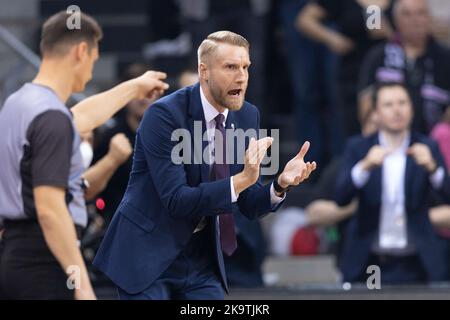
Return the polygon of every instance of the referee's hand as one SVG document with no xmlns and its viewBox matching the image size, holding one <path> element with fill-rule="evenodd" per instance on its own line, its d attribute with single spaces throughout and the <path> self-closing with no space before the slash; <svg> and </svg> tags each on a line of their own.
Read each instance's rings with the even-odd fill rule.
<svg viewBox="0 0 450 320">
<path fill-rule="evenodd" d="M 167 74 L 163 72 L 153 71 L 147 71 L 142 75 L 136 78 L 131 80 L 136 86 L 137 91 L 135 99 L 142 99 L 146 98 L 154 100 L 160 97 L 169 87 L 169 86 L 166 82 L 162 81 L 167 78 Z"/>
</svg>

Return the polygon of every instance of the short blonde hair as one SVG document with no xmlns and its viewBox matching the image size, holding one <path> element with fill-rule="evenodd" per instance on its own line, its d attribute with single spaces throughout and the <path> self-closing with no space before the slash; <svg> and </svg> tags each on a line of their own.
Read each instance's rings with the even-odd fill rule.
<svg viewBox="0 0 450 320">
<path fill-rule="evenodd" d="M 250 46 L 249 42 L 242 36 L 233 32 L 229 31 L 218 31 L 211 34 L 204 40 L 202 42 L 199 47 L 197 52 L 198 56 L 198 63 L 203 62 L 205 57 L 209 56 L 215 52 L 219 44 L 223 43 L 241 47 L 243 47 L 249 50 Z"/>
</svg>

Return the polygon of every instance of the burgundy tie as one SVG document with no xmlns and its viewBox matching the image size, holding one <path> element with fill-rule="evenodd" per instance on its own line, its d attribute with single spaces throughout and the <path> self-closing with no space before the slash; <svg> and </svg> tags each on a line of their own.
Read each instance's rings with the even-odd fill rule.
<svg viewBox="0 0 450 320">
<path fill-rule="evenodd" d="M 229 165 L 226 162 L 226 136 L 224 124 L 224 120 L 225 118 L 223 114 L 220 114 L 215 117 L 216 126 L 215 139 L 215 160 L 213 166 L 213 180 L 218 180 L 230 177 Z M 235 230 L 234 218 L 232 213 L 226 213 L 219 215 L 219 223 L 221 247 L 223 252 L 228 256 L 231 256 L 236 249 L 237 245 Z M 216 136 L 221 134 L 222 139 Z"/>
</svg>

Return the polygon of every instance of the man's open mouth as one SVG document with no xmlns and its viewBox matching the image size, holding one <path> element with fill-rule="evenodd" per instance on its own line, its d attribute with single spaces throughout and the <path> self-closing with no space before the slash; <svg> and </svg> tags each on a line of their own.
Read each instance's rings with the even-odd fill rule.
<svg viewBox="0 0 450 320">
<path fill-rule="evenodd" d="M 243 89 L 236 89 L 228 91 L 228 94 L 234 96 L 239 96 L 241 94 L 242 90 Z"/>
</svg>

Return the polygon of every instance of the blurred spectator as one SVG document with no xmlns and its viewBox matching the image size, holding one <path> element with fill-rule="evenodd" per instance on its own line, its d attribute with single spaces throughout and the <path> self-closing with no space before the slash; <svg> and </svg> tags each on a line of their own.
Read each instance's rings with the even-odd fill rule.
<svg viewBox="0 0 450 320">
<path fill-rule="evenodd" d="M 308 198 L 313 200 L 305 207 L 306 221 L 306 226 L 325 227 L 337 224 L 339 240 L 337 244 L 336 253 L 338 260 L 345 229 L 346 223 L 349 217 L 355 213 L 357 203 L 353 200 L 348 206 L 340 207 L 332 200 L 334 194 L 334 190 L 330 190 L 330 186 L 334 186 L 341 167 L 342 157 L 337 157 L 324 170 L 319 180 L 309 192 L 314 195 Z M 450 232 L 446 229 L 450 228 L 450 206 L 435 203 L 429 212 L 430 219 L 433 226 L 439 230 L 441 235 L 450 238 Z M 447 112 L 447 122 L 440 123 L 432 133 L 432 137 L 438 142 L 441 152 L 444 156 L 448 168 L 450 168 L 450 158 L 448 153 L 450 144 L 450 108 Z M 378 129 L 377 115 L 373 108 L 365 110 L 360 116 L 363 136 L 367 137 L 375 133 Z M 297 197 L 305 196 L 302 194 Z"/>
<path fill-rule="evenodd" d="M 177 83 L 178 88 L 182 88 L 193 85 L 199 81 L 198 74 L 197 70 L 193 69 L 186 69 L 180 73 Z"/>
<path fill-rule="evenodd" d="M 277 215 L 273 216 L 273 220 L 269 224 L 268 234 L 270 239 L 270 248 L 271 254 L 278 256 L 287 256 L 294 255 L 293 249 L 294 245 L 293 244 L 294 236 L 298 230 L 301 230 L 308 227 L 306 217 L 304 210 L 298 207 L 289 206 L 280 210 Z"/>
<path fill-rule="evenodd" d="M 450 171 L 450 108 L 447 107 L 447 109 L 441 122 L 438 123 L 433 129 L 431 133 L 431 137 L 436 140 L 444 157 L 447 166 L 447 170 Z"/>
<path fill-rule="evenodd" d="M 428 3 L 432 18 L 432 26 L 433 34 L 439 42 L 441 42 L 448 46 L 450 43 L 450 2 L 447 0 L 428 0 Z"/>
<path fill-rule="evenodd" d="M 112 138 L 121 132 L 124 136 L 121 140 L 127 139 L 133 147 L 134 145 L 136 132 L 144 113 L 152 101 L 148 99 L 139 100 L 135 99 L 130 102 L 125 108 L 123 113 L 107 122 L 99 131 L 98 135 L 95 142 L 94 163 L 95 164 L 106 155 L 110 149 Z M 106 222 L 109 223 L 126 189 L 132 164 L 132 157 L 129 157 L 123 164 L 119 166 L 106 187 L 100 195 L 105 204 L 103 214 Z M 148 67 L 143 64 L 131 64 L 125 71 L 123 76 L 124 80 L 130 79 L 147 71 Z"/>
<path fill-rule="evenodd" d="M 249 81 L 246 100 L 260 108 L 264 108 L 265 65 L 266 65 L 265 50 L 267 35 L 267 14 L 270 8 L 270 0 L 178 0 L 183 26 L 191 35 L 193 48 L 198 48 L 201 42 L 210 33 L 220 30 L 227 30 L 235 32 L 245 37 L 251 44 L 250 48 L 251 70 L 252 77 Z M 196 52 L 193 52 L 193 59 L 197 59 Z"/>
<path fill-rule="evenodd" d="M 85 184 L 85 200 L 93 200 L 100 192 L 104 190 L 112 176 L 121 165 L 128 160 L 132 152 L 132 148 L 129 141 L 123 133 L 118 133 L 113 136 L 109 142 L 108 152 L 98 161 L 94 165 L 90 166 L 93 156 L 93 132 L 81 134 L 82 141 L 80 145 L 80 149 L 86 171 L 84 172 L 83 177 Z"/>
<path fill-rule="evenodd" d="M 450 239 L 450 206 L 446 205 L 440 205 L 430 209 L 430 214 L 429 212 L 430 219 L 434 227 L 439 231 L 441 235 L 448 239 Z"/>
<path fill-rule="evenodd" d="M 448 173 L 450 170 L 450 108 L 447 108 L 446 112 L 443 118 L 443 121 L 437 124 L 433 129 L 431 133 L 431 137 L 438 143 L 440 150 L 444 157 L 446 164 Z M 430 210 L 430 218 L 433 224 L 440 232 L 444 236 L 448 239 L 450 239 L 450 206 L 440 205 Z"/>
<path fill-rule="evenodd" d="M 393 10 L 394 21 L 398 32 L 392 40 L 371 50 L 366 57 L 361 70 L 359 84 L 360 93 L 359 100 L 359 110 L 370 108 L 371 86 L 377 82 L 387 82 L 394 81 L 404 83 L 408 89 L 414 105 L 414 114 L 413 129 L 428 134 L 435 124 L 440 121 L 450 101 L 450 51 L 437 43 L 431 34 L 431 19 L 426 0 L 398 0 L 395 4 Z"/>
<path fill-rule="evenodd" d="M 322 172 L 318 181 L 313 185 L 306 185 L 301 189 L 294 189 L 286 200 L 285 204 L 287 208 L 278 213 L 270 231 L 272 253 L 279 255 L 302 255 L 313 252 L 314 242 L 313 230 L 317 227 L 330 227 L 325 234 L 320 240 L 327 243 L 316 244 L 315 248 L 318 253 L 320 247 L 328 253 L 333 252 L 337 257 L 336 261 L 339 262 L 345 227 L 346 227 L 348 219 L 356 211 L 357 205 L 356 201 L 353 201 L 348 205 L 341 207 L 334 201 L 334 188 L 336 180 L 342 166 L 342 156 L 338 156 L 333 159 Z M 362 135 L 369 136 L 375 133 L 378 128 L 376 113 L 372 110 L 368 110 L 367 114 L 361 117 Z M 306 247 L 299 244 L 299 239 L 306 242 Z M 334 225 L 337 225 L 337 229 L 333 228 Z M 304 199 L 301 203 L 298 199 Z"/>
<path fill-rule="evenodd" d="M 319 165 L 322 169 L 329 156 L 339 154 L 342 144 L 339 125 L 335 108 L 335 91 L 336 81 L 335 77 L 336 57 L 327 47 L 304 36 L 299 30 L 295 22 L 298 14 L 309 0 L 282 0 L 279 4 L 279 13 L 282 25 L 288 60 L 293 97 L 293 107 L 295 115 L 296 137 L 298 142 L 311 141 L 311 146 L 309 152 L 309 158 L 315 160 Z"/>
<path fill-rule="evenodd" d="M 343 129 L 346 137 L 360 132 L 357 119 L 357 103 L 356 99 L 357 89 L 357 77 L 362 60 L 370 48 L 379 42 L 392 36 L 392 29 L 388 19 L 391 4 L 391 0 L 317 0 L 307 4 L 299 14 L 297 24 L 306 35 L 319 42 L 324 44 L 333 52 L 340 56 L 337 73 L 337 99 L 338 107 L 342 114 Z M 368 28 L 367 19 L 367 8 L 372 5 L 376 5 L 381 9 L 380 28 Z M 337 31 L 327 25 L 323 22 L 333 22 L 336 26 Z"/>
<path fill-rule="evenodd" d="M 428 216 L 430 195 L 433 191 L 441 195 L 446 202 L 450 204 L 450 179 L 446 172 L 443 158 L 435 142 L 414 131 L 410 131 L 413 115 L 413 106 L 407 90 L 401 83 L 381 83 L 374 88 L 373 103 L 378 120 L 379 131 L 372 136 L 352 138 L 349 142 L 344 155 L 343 165 L 339 174 L 336 187 L 336 200 L 339 205 L 346 205 L 356 198 L 358 202 L 358 210 L 349 222 L 341 260 L 341 270 L 345 281 L 354 282 L 365 282 L 367 278 L 366 269 L 369 265 L 378 265 L 381 270 L 381 282 L 391 284 L 417 283 L 448 280 L 449 273 L 448 244 L 435 233 Z"/>
</svg>

